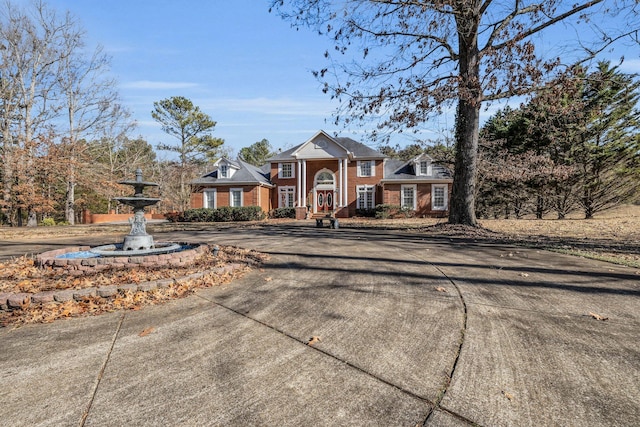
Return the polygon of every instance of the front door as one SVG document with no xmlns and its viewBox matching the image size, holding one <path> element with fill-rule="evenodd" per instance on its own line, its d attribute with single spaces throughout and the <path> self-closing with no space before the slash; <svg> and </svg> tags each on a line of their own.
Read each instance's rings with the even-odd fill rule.
<svg viewBox="0 0 640 427">
<path fill-rule="evenodd" d="M 333 211 L 333 190 L 316 190 L 316 212 L 320 213 L 325 212 Z"/>
</svg>

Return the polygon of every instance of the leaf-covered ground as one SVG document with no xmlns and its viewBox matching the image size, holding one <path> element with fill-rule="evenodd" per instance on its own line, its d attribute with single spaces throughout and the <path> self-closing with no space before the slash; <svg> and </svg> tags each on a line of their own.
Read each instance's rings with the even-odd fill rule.
<svg viewBox="0 0 640 427">
<path fill-rule="evenodd" d="M 88 297 L 81 301 L 56 302 L 44 304 L 28 304 L 19 309 L 11 311 L 0 312 L 0 325 L 4 326 L 38 322 L 50 322 L 56 319 L 98 314 L 122 309 L 137 310 L 146 305 L 155 304 L 191 294 L 198 288 L 225 284 L 242 275 L 252 266 L 258 265 L 265 260 L 266 256 L 254 251 L 224 245 L 216 258 L 209 251 L 188 267 L 145 268 L 139 267 L 125 270 L 105 271 L 80 277 L 71 277 L 51 269 L 43 269 L 35 267 L 32 259 L 25 257 L 0 264 L 0 292 L 20 292 L 33 293 L 41 291 L 67 289 L 80 289 L 94 286 L 138 283 L 168 278 L 184 277 L 193 273 L 210 270 L 232 263 L 240 263 L 246 266 L 223 274 L 211 274 L 201 278 L 172 284 L 165 288 L 145 292 L 121 291 L 113 297 Z"/>
</svg>

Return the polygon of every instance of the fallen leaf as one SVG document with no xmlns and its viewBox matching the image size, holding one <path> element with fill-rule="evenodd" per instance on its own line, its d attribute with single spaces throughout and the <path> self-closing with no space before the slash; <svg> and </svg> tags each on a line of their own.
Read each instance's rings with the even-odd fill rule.
<svg viewBox="0 0 640 427">
<path fill-rule="evenodd" d="M 520 276 L 523 277 L 529 277 L 529 274 L 527 273 L 520 273 Z"/>
<path fill-rule="evenodd" d="M 509 401 L 513 401 L 514 400 L 514 396 L 511 394 L 503 390 L 501 392 Z"/>
<path fill-rule="evenodd" d="M 267 277 L 266 276 L 265 281 L 268 282 L 272 281 L 272 277 Z"/>
<path fill-rule="evenodd" d="M 593 318 L 597 320 L 604 321 L 608 320 L 608 317 L 603 316 L 596 313 L 590 312 L 589 311 L 589 315 Z"/>
<path fill-rule="evenodd" d="M 144 337 L 152 333 L 155 329 L 153 327 L 149 327 L 147 328 L 146 328 L 141 332 L 139 334 L 140 337 Z"/>
<path fill-rule="evenodd" d="M 312 346 L 318 342 L 322 340 L 321 339 L 319 336 L 313 336 L 308 340 L 307 345 Z"/>
<path fill-rule="evenodd" d="M 448 292 L 446 288 L 442 287 L 435 287 L 436 291 L 446 293 Z"/>
</svg>

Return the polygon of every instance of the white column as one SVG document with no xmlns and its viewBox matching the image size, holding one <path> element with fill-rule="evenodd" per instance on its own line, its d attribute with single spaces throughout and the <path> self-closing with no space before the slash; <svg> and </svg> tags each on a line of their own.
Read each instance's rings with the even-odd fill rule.
<svg viewBox="0 0 640 427">
<path fill-rule="evenodd" d="M 297 205 L 298 207 L 303 206 L 302 203 L 301 189 L 302 179 L 302 161 L 298 159 L 298 168 L 297 173 L 298 171 L 297 178 L 297 201 L 298 201 Z"/>
<path fill-rule="evenodd" d="M 344 198 L 343 183 L 344 178 L 343 169 L 343 163 L 342 159 L 338 159 L 338 160 L 339 182 L 338 187 L 336 187 L 340 189 L 339 195 L 340 193 L 340 198 L 337 202 L 337 203 L 339 207 L 343 207 L 344 205 L 343 200 L 344 202 Z"/>
<path fill-rule="evenodd" d="M 306 201 L 307 194 L 306 190 L 307 186 L 307 175 L 306 164 L 306 160 L 302 159 L 302 179 L 301 177 L 302 186 L 301 190 L 302 196 L 302 206 L 306 206 L 307 204 L 307 199 Z"/>
<path fill-rule="evenodd" d="M 343 206 L 348 206 L 348 196 L 347 192 L 348 184 L 348 159 L 346 158 L 344 159 L 343 160 L 344 176 L 343 185 L 343 191 L 342 195 L 343 199 Z"/>
</svg>

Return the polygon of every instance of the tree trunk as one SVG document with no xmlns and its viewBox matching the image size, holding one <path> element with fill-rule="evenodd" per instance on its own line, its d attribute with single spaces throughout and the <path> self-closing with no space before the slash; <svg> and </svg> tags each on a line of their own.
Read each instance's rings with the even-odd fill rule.
<svg viewBox="0 0 640 427">
<path fill-rule="evenodd" d="M 67 189 L 65 209 L 65 220 L 71 225 L 75 225 L 75 208 L 74 210 L 75 202 L 75 182 L 70 179 L 67 183 Z"/>
<path fill-rule="evenodd" d="M 455 141 L 456 148 L 453 184 L 449 217 L 449 223 L 473 226 L 477 226 L 475 207 L 477 164 L 477 157 L 479 134 L 479 122 L 482 94 L 480 86 L 480 57 L 478 48 L 479 2 L 470 2 L 460 14 L 456 15 L 456 20 L 458 32 L 459 58 L 459 97 L 457 109 Z"/>
<path fill-rule="evenodd" d="M 475 211 L 475 197 L 479 124 L 479 105 L 475 106 L 468 101 L 460 100 L 458 107 L 458 115 L 457 120 L 455 165 L 449 219 L 449 223 L 476 226 L 477 222 Z"/>
</svg>

